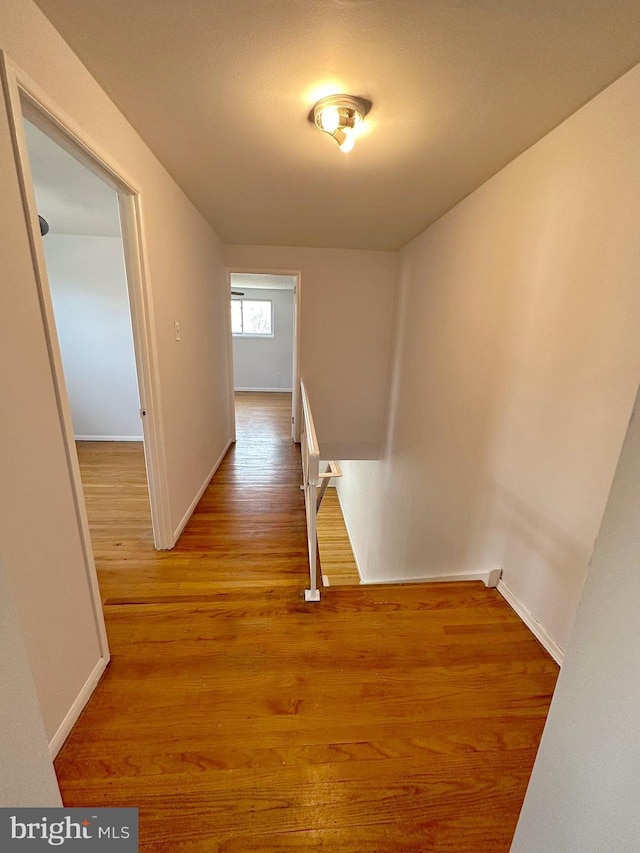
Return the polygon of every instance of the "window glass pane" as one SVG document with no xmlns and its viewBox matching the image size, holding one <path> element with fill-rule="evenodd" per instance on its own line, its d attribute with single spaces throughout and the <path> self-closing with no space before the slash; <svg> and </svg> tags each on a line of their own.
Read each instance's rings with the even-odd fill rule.
<svg viewBox="0 0 640 853">
<path fill-rule="evenodd" d="M 242 325 L 242 311 L 241 302 L 238 300 L 231 300 L 231 312 L 232 334 L 241 334 L 243 330 Z"/>
<path fill-rule="evenodd" d="M 271 301 L 261 301 L 243 300 L 243 334 L 263 334 L 268 335 L 272 334 Z"/>
</svg>

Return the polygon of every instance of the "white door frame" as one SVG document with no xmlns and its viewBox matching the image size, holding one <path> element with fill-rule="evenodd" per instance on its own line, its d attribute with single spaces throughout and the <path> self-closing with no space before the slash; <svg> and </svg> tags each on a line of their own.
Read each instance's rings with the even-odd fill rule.
<svg viewBox="0 0 640 853">
<path fill-rule="evenodd" d="M 52 375 L 52 380 L 57 402 L 87 573 L 92 591 L 94 610 L 103 645 L 108 654 L 101 602 L 75 445 L 75 439 L 38 219 L 38 214 L 22 117 L 27 118 L 63 148 L 115 190 L 118 196 L 141 410 L 148 483 L 155 547 L 168 550 L 175 544 L 170 520 L 167 472 L 162 424 L 156 338 L 154 332 L 153 309 L 146 267 L 141 193 L 109 155 L 97 146 L 75 122 L 18 66 L 0 50 L 0 72 L 5 93 L 16 168 L 19 180 Z"/>
<path fill-rule="evenodd" d="M 230 295 L 231 283 L 230 278 L 231 274 L 247 274 L 288 276 L 296 278 L 294 290 L 293 364 L 292 379 L 292 408 L 291 437 L 294 442 L 299 443 L 301 430 L 300 407 L 300 390 L 299 386 L 300 370 L 300 347 L 302 274 L 300 270 L 294 270 L 278 268 L 261 268 L 234 266 L 226 267 L 228 291 Z M 233 340 L 232 336 L 230 311 L 228 311 L 227 327 L 228 331 L 229 371 L 229 392 L 230 418 L 233 439 L 235 442 L 235 401 L 233 351 Z"/>
</svg>

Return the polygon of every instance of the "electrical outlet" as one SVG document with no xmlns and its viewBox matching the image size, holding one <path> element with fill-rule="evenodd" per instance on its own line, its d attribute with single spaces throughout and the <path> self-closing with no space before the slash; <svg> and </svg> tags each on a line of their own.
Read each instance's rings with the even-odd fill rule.
<svg viewBox="0 0 640 853">
<path fill-rule="evenodd" d="M 176 342 L 181 340 L 181 335 L 180 324 L 177 320 L 174 323 L 174 330 L 175 338 Z"/>
<path fill-rule="evenodd" d="M 277 372 L 276 375 L 276 377 L 278 380 L 281 379 L 281 372 Z"/>
</svg>

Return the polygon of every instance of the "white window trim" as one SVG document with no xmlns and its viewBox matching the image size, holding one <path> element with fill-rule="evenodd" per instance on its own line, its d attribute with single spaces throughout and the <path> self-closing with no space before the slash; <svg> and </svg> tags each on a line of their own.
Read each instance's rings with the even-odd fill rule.
<svg viewBox="0 0 640 853">
<path fill-rule="evenodd" d="M 273 339 L 275 336 L 275 321 L 273 300 L 256 297 L 232 297 L 231 302 L 267 302 L 270 304 L 271 320 L 271 333 L 247 333 L 243 332 L 239 333 L 232 332 L 232 337 L 245 339 L 249 338 L 256 339 Z"/>
</svg>

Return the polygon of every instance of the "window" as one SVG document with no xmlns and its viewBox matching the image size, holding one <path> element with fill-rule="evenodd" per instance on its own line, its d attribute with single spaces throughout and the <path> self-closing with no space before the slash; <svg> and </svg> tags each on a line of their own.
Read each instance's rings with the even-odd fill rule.
<svg viewBox="0 0 640 853">
<path fill-rule="evenodd" d="M 239 299 L 231 299 L 231 308 L 232 334 L 236 336 L 273 336 L 273 305 L 271 300 Z"/>
</svg>

